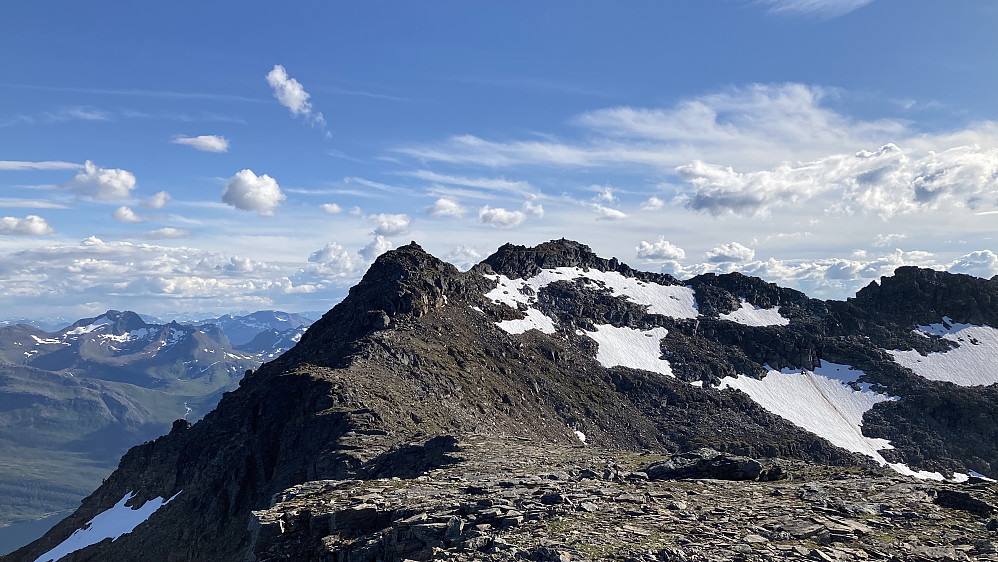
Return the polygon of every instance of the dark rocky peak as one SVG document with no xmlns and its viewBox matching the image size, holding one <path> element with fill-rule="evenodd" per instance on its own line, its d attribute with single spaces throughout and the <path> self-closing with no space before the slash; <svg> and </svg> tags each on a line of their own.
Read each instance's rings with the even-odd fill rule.
<svg viewBox="0 0 998 562">
<path fill-rule="evenodd" d="M 297 346 L 279 359 L 283 365 L 307 362 L 323 365 L 336 365 L 345 350 L 351 349 L 354 341 L 370 332 L 400 325 L 407 318 L 419 318 L 431 310 L 446 305 L 449 299 L 462 298 L 471 291 L 481 294 L 487 281 L 479 277 L 462 274 L 456 267 L 427 253 L 415 241 L 407 245 L 385 253 L 378 257 L 359 283 L 350 289 L 348 296 L 309 328 Z"/>
<path fill-rule="evenodd" d="M 730 313 L 740 307 L 742 299 L 761 308 L 768 308 L 791 305 L 806 306 L 810 300 L 805 294 L 792 289 L 782 288 L 775 284 L 766 282 L 757 277 L 747 276 L 737 272 L 718 275 L 713 273 L 704 273 L 685 282 L 694 289 L 701 313 L 708 316 Z"/>
<path fill-rule="evenodd" d="M 869 312 L 876 313 L 905 326 L 924 325 L 940 322 L 945 315 L 956 322 L 989 325 L 998 328 L 998 282 L 972 276 L 909 266 L 896 268 L 893 276 L 885 276 L 862 289 L 849 302 Z"/>
<path fill-rule="evenodd" d="M 605 259 L 598 256 L 585 244 L 563 238 L 546 242 L 531 248 L 507 243 L 472 270 L 484 274 L 501 274 L 512 279 L 533 277 L 543 269 L 552 269 L 562 267 L 576 267 L 584 269 L 595 269 L 606 272 L 615 271 L 625 276 L 666 285 L 680 284 L 675 278 L 669 275 L 637 271 L 622 263 L 616 258 Z"/>
</svg>

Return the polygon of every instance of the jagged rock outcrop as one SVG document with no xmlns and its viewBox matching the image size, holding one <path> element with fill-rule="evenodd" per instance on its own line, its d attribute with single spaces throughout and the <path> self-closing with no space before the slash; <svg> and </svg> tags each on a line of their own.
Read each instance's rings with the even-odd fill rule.
<svg viewBox="0 0 998 562">
<path fill-rule="evenodd" d="M 385 555 L 385 539 L 400 556 L 469 539 L 470 553 L 497 541 L 463 534 L 461 523 L 417 520 L 364 504 L 301 519 L 290 505 L 270 515 L 259 514 L 298 496 L 356 487 L 348 482 L 396 478 L 411 481 L 460 461 L 458 442 L 473 436 L 514 436 L 555 448 L 640 451 L 666 455 L 711 447 L 720 466 L 734 455 L 791 459 L 841 466 L 872 468 L 872 460 L 840 448 L 766 409 L 744 393 L 716 387 L 723 378 L 747 375 L 763 378 L 771 368 L 813 369 L 832 360 L 863 369 L 859 383 L 906 394 L 900 400 L 877 403 L 864 417 L 864 434 L 891 439 L 896 449 L 884 453 L 929 469 L 991 471 L 998 463 L 994 442 L 986 443 L 996 424 L 992 389 L 952 392 L 969 400 L 945 413 L 907 396 L 926 397 L 944 383 L 922 380 L 893 361 L 877 342 L 894 341 L 944 349 L 949 345 L 911 332 L 923 317 L 912 314 L 902 329 L 900 311 L 884 321 L 858 304 L 813 301 L 799 293 L 739 275 L 701 276 L 684 284 L 667 275 L 637 272 L 613 259 L 598 258 L 584 245 L 562 239 L 531 248 L 507 245 L 466 274 L 430 255 L 414 243 L 381 255 L 350 295 L 309 328 L 292 351 L 246 375 L 237 390 L 225 394 L 216 409 L 191 427 L 178 423 L 168 435 L 130 450 L 116 472 L 71 516 L 38 541 L 14 554 L 14 559 L 33 559 L 132 492 L 137 500 L 173 498 L 130 533 L 85 548 L 74 555 L 79 560 L 131 560 L 138 551 L 165 560 L 225 560 L 266 554 L 303 552 L 321 543 L 327 552 L 355 553 L 358 560 Z M 603 359 L 594 335 L 616 329 L 642 343 L 657 333 L 660 339 L 650 362 L 668 363 L 674 376 Z M 689 291 L 704 296 L 699 311 L 677 316 L 624 297 L 614 283 L 668 288 L 677 304 Z M 560 267 L 620 274 L 603 280 L 569 276 L 510 296 L 489 297 L 504 277 L 525 282 L 542 271 Z M 770 323 L 740 323 L 724 318 L 747 305 L 766 309 Z M 539 314 L 551 322 L 549 331 L 505 329 L 503 322 L 536 322 Z M 506 511 L 486 523 L 500 528 L 521 516 Z M 738 460 L 736 473 L 747 476 L 757 465 Z M 862 326 L 881 331 L 877 339 L 864 337 Z M 368 537 L 367 532 L 391 528 L 388 536 Z M 967 432 L 962 440 L 949 439 L 957 431 Z M 493 470 L 511 470 L 499 462 Z"/>
</svg>

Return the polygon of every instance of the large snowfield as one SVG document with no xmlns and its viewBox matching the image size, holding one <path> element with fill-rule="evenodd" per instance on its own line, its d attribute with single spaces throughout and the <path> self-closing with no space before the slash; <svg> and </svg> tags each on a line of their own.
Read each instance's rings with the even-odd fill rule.
<svg viewBox="0 0 998 562">
<path fill-rule="evenodd" d="M 914 350 L 893 350 L 889 352 L 897 363 L 912 370 L 916 374 L 930 380 L 947 381 L 962 386 L 990 385 L 998 382 L 998 329 L 987 326 L 954 323 L 948 318 L 944 318 L 942 323 L 919 327 L 917 332 L 926 336 L 939 336 L 946 340 L 956 342 L 959 346 L 944 352 L 933 352 L 924 356 Z"/>
</svg>

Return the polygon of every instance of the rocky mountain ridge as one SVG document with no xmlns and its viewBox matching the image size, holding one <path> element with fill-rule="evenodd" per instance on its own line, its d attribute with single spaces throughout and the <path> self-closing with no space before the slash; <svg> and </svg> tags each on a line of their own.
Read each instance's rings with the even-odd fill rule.
<svg viewBox="0 0 998 562">
<path fill-rule="evenodd" d="M 937 300 L 921 309 L 896 309 L 882 315 L 864 302 L 814 301 L 797 292 L 739 275 L 697 277 L 684 283 L 664 275 L 637 272 L 616 261 L 599 258 L 581 244 L 560 239 L 531 249 L 508 245 L 465 274 L 411 244 L 381 256 L 347 298 L 316 322 L 291 350 L 248 376 L 194 427 L 179 421 L 169 435 L 130 450 L 115 473 L 73 514 L 39 541 L 13 554 L 14 559 L 33 559 L 64 541 L 76 529 L 133 493 L 135 507 L 155 498 L 172 498 L 132 532 L 79 549 L 73 559 L 125 560 L 138 552 L 156 552 L 161 559 L 232 560 L 256 552 L 259 537 L 246 529 L 252 512 L 273 507 L 275 495 L 311 481 L 416 477 L 445 463 L 445 454 L 423 454 L 423 464 L 398 461 L 418 452 L 403 445 L 439 436 L 514 435 L 553 449 L 584 444 L 585 450 L 649 451 L 660 455 L 709 447 L 725 453 L 875 469 L 877 464 L 959 480 L 996 472 L 997 386 L 966 386 L 925 378 L 899 363 L 904 352 L 945 353 L 990 345 L 990 340 L 959 342 L 958 324 L 992 318 L 998 282 L 958 276 L 900 272 L 923 291 L 922 277 L 959 288 L 954 301 Z M 786 408 L 786 385 L 802 382 L 837 408 L 825 425 L 809 426 Z M 884 279 L 878 292 L 895 290 L 895 282 Z M 877 288 L 856 296 L 876 300 Z M 968 297 L 985 310 L 967 309 Z M 949 324 L 950 328 L 932 328 L 922 322 Z"/>
</svg>

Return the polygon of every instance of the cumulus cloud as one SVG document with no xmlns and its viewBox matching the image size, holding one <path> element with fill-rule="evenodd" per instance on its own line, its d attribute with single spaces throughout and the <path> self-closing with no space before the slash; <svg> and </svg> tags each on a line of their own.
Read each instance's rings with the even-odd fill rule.
<svg viewBox="0 0 998 562">
<path fill-rule="evenodd" d="M 273 95 L 283 106 L 287 107 L 294 117 L 300 117 L 314 126 L 320 127 L 328 137 L 329 132 L 325 130 L 325 120 L 321 112 L 313 113 L 312 105 L 309 100 L 310 96 L 296 79 L 289 77 L 284 67 L 276 64 L 266 76 L 266 80 L 273 90 Z"/>
<path fill-rule="evenodd" d="M 620 210 L 604 206 L 594 202 L 591 206 L 597 215 L 597 220 L 621 220 L 626 218 L 629 216 Z"/>
<path fill-rule="evenodd" d="M 22 218 L 8 216 L 0 218 L 0 235 L 46 235 L 55 232 L 54 230 L 45 219 L 36 215 L 28 215 Z"/>
<path fill-rule="evenodd" d="M 382 214 L 372 215 L 368 218 L 375 223 L 374 234 L 380 237 L 386 237 L 397 236 L 407 234 L 411 231 L 413 221 L 412 217 L 406 214 Z"/>
<path fill-rule="evenodd" d="M 70 181 L 62 185 L 62 187 L 98 201 L 111 201 L 128 199 L 131 195 L 136 186 L 136 178 L 131 172 L 121 169 L 111 169 L 99 167 L 87 159 L 82 170 Z"/>
<path fill-rule="evenodd" d="M 613 187 L 606 185 L 601 186 L 595 185 L 590 188 L 597 192 L 594 197 L 594 201 L 612 203 L 616 201 L 617 199 L 613 192 Z"/>
<path fill-rule="evenodd" d="M 342 208 L 338 204 L 332 203 L 328 203 L 324 204 L 321 204 L 320 207 L 325 213 L 330 214 L 338 214 L 342 212 Z"/>
<path fill-rule="evenodd" d="M 732 169 L 698 161 L 676 168 L 679 177 L 693 188 L 687 202 L 688 208 L 716 215 L 731 214 L 751 215 L 767 213 L 775 208 L 797 205 L 822 196 L 832 211 L 843 213 L 873 213 L 886 220 L 895 215 L 936 208 L 944 204 L 973 208 L 983 204 L 998 204 L 995 182 L 998 177 L 998 150 L 972 146 L 962 146 L 939 152 L 909 154 L 894 144 L 888 144 L 875 151 L 863 150 L 851 155 L 834 155 L 803 164 L 784 164 L 769 170 L 741 173 Z"/>
<path fill-rule="evenodd" d="M 447 216 L 454 217 L 462 217 L 467 211 L 464 207 L 459 204 L 456 200 L 448 197 L 441 197 L 431 206 L 426 209 L 426 214 L 433 217 L 443 217 Z"/>
<path fill-rule="evenodd" d="M 142 202 L 142 205 L 147 208 L 154 209 L 162 209 L 170 202 L 172 198 L 168 192 L 164 191 L 160 191 L 155 194 L 146 200 Z"/>
<path fill-rule="evenodd" d="M 518 226 L 526 220 L 526 215 L 523 211 L 515 210 L 512 211 L 499 207 L 494 208 L 486 205 L 479 209 L 479 218 L 480 222 L 499 228 L 506 229 Z"/>
<path fill-rule="evenodd" d="M 537 218 L 542 218 L 544 215 L 544 210 L 543 206 L 539 203 L 534 203 L 528 200 L 523 203 L 522 208 L 523 212 L 528 215 Z"/>
<path fill-rule="evenodd" d="M 983 250 L 970 253 L 960 257 L 947 267 L 948 270 L 955 273 L 962 273 L 990 279 L 998 274 L 998 256 L 990 250 Z"/>
<path fill-rule="evenodd" d="M 649 211 L 658 210 L 664 207 L 664 201 L 657 197 L 653 196 L 641 203 L 640 210 Z"/>
<path fill-rule="evenodd" d="M 393 246 L 391 241 L 380 235 L 377 235 L 370 243 L 359 251 L 359 254 L 368 261 L 373 261 L 380 255 L 392 249 Z"/>
<path fill-rule="evenodd" d="M 651 243 L 642 240 L 636 248 L 636 254 L 638 258 L 652 260 L 681 260 L 685 258 L 685 251 L 679 247 L 666 240 L 664 236 L 660 236 L 655 242 Z"/>
<path fill-rule="evenodd" d="M 233 176 L 226 182 L 222 194 L 222 201 L 238 209 L 257 212 L 262 216 L 272 216 L 279 204 L 287 198 L 275 180 L 266 174 L 259 176 L 249 169 L 244 169 Z"/>
<path fill-rule="evenodd" d="M 731 262 L 742 262 L 752 260 L 755 255 L 755 251 L 737 242 L 733 242 L 730 244 L 723 244 L 714 248 L 706 253 L 705 256 L 708 262 L 716 263 Z"/>
<path fill-rule="evenodd" d="M 128 224 L 131 223 L 138 223 L 145 222 L 145 219 L 137 214 L 129 206 L 121 206 L 112 212 L 112 218 L 119 222 Z"/>
<path fill-rule="evenodd" d="M 464 245 L 459 245 L 444 256 L 444 260 L 455 265 L 462 271 L 466 271 L 482 260 L 482 256 L 479 252 L 472 248 Z"/>
<path fill-rule="evenodd" d="M 308 257 L 308 261 L 312 264 L 316 264 L 319 269 L 313 268 L 312 272 L 320 272 L 327 275 L 342 276 L 353 273 L 360 265 L 359 261 L 354 254 L 350 252 L 340 244 L 335 242 L 329 242 L 321 249 L 314 252 Z"/>
<path fill-rule="evenodd" d="M 229 145 L 229 141 L 222 136 L 214 135 L 203 135 L 194 137 L 178 136 L 173 139 L 173 143 L 192 147 L 200 151 L 220 153 L 227 152 Z"/>
</svg>

